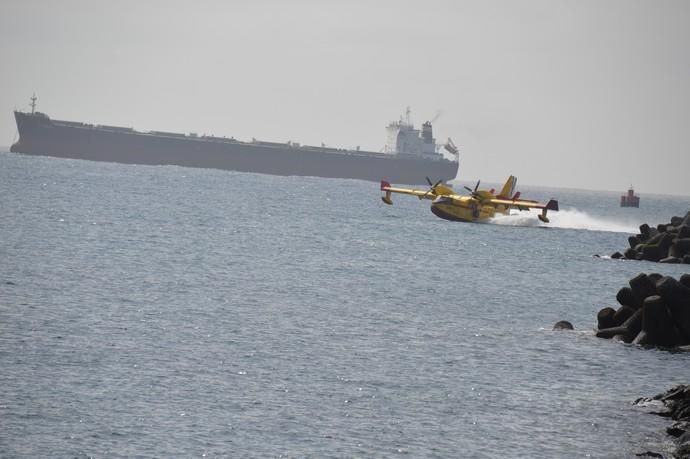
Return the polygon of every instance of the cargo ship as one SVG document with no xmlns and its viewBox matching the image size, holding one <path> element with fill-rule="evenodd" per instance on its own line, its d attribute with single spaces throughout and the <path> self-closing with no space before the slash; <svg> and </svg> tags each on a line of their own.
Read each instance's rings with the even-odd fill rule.
<svg viewBox="0 0 690 459">
<path fill-rule="evenodd" d="M 209 168 L 277 175 L 310 176 L 369 180 L 378 182 L 382 179 L 409 184 L 424 184 L 429 176 L 433 181 L 454 179 L 458 171 L 458 149 L 450 138 L 441 146 L 433 136 L 432 124 L 428 121 L 423 124 L 421 130 L 415 129 L 410 120 L 409 107 L 405 116 L 387 126 L 388 143 L 379 152 L 318 146 L 302 145 L 296 142 L 281 143 L 256 140 L 246 141 L 223 137 L 158 131 L 140 131 L 130 128 L 51 119 L 47 114 L 37 111 L 35 94 L 31 99 L 31 112 L 14 111 L 19 137 L 11 147 L 10 152 L 34 155 L 145 165 L 175 165 L 189 167 Z"/>
</svg>

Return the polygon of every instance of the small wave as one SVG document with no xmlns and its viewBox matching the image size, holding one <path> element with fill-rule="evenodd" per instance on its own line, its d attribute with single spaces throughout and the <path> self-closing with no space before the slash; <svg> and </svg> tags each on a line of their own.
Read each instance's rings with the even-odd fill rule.
<svg viewBox="0 0 690 459">
<path fill-rule="evenodd" d="M 537 218 L 540 211 L 533 209 L 527 211 L 511 213 L 510 215 L 501 215 L 493 218 L 490 222 L 495 224 L 517 226 L 550 227 L 556 228 L 627 233 L 636 233 L 638 229 L 625 223 L 592 216 L 585 212 L 573 208 L 569 209 L 562 209 L 557 212 L 548 212 L 550 223 L 546 225 Z"/>
</svg>

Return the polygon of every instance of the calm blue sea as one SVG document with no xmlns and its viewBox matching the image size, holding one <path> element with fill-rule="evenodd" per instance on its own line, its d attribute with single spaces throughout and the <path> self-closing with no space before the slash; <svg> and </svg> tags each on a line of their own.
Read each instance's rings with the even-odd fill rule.
<svg viewBox="0 0 690 459">
<path fill-rule="evenodd" d="M 595 338 L 592 333 L 599 308 L 615 304 L 616 291 L 638 272 L 658 272 L 679 277 L 689 266 L 594 258 L 627 248 L 627 237 L 642 223 L 658 224 L 690 210 L 690 198 L 641 195 L 641 209 L 620 209 L 617 193 L 518 187 L 527 198 L 558 198 L 562 209 L 545 228 L 531 215 L 483 225 L 442 221 L 429 213 L 428 202 L 398 195 L 392 208 L 382 203 L 376 182 L 258 175 L 212 170 L 111 164 L 2 153 L 0 157 L 0 457 L 119 458 L 138 457 L 437 458 L 627 458 L 648 450 L 669 451 L 664 429 L 669 422 L 631 405 L 633 401 L 690 381 L 690 354 L 641 349 Z M 552 332 L 553 323 L 563 319 L 573 322 L 575 332 Z"/>
</svg>

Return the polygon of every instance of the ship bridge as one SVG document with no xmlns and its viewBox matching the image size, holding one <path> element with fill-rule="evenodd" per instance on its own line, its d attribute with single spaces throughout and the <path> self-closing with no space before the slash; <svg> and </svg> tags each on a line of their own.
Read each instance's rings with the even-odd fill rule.
<svg viewBox="0 0 690 459">
<path fill-rule="evenodd" d="M 433 136 L 432 124 L 429 120 L 423 124 L 421 130 L 415 129 L 410 119 L 410 108 L 408 107 L 406 111 L 405 118 L 401 116 L 399 120 L 395 122 L 391 122 L 387 127 L 387 143 L 384 148 L 384 152 L 390 154 L 397 154 L 412 155 L 427 158 L 438 158 L 442 157 L 436 144 L 436 140 Z"/>
</svg>

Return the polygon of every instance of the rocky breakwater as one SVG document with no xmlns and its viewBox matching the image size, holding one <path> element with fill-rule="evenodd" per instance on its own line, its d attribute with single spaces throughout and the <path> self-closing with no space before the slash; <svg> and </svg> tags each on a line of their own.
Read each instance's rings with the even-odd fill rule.
<svg viewBox="0 0 690 459">
<path fill-rule="evenodd" d="M 635 403 L 637 406 L 659 408 L 652 411 L 656 414 L 670 418 L 675 422 L 666 429 L 667 434 L 676 438 L 676 450 L 672 453 L 672 457 L 679 459 L 690 459 L 690 385 L 679 385 L 662 394 L 657 395 L 651 399 L 647 398 L 638 399 Z M 665 457 L 661 454 L 657 453 L 647 452 L 637 456 L 654 457 Z"/>
<path fill-rule="evenodd" d="M 613 253 L 610 258 L 618 258 L 653 261 L 664 263 L 683 263 L 690 264 L 690 211 L 683 217 L 674 216 L 669 223 L 661 224 L 651 228 L 647 223 L 641 224 L 639 234 L 630 236 L 628 240 L 630 247 L 622 253 L 618 252 Z"/>
<path fill-rule="evenodd" d="M 642 273 L 629 280 L 629 285 L 620 289 L 615 297 L 620 305 L 617 309 L 606 307 L 600 310 L 597 316 L 597 325 L 596 336 L 641 345 L 685 348 L 690 345 L 690 274 L 683 274 L 679 279 L 655 273 L 649 274 Z"/>
</svg>

